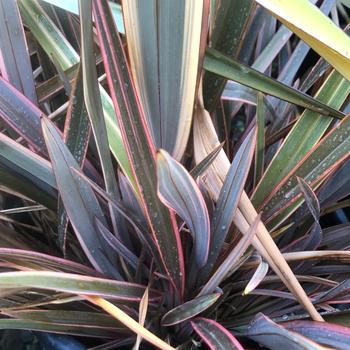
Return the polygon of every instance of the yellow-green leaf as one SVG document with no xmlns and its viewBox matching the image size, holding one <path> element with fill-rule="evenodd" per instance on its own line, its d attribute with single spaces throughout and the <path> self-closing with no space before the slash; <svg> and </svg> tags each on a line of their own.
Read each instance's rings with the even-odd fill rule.
<svg viewBox="0 0 350 350">
<path fill-rule="evenodd" d="M 277 18 L 317 52 L 321 56 L 325 59 L 346 78 L 350 81 L 350 41 L 349 37 L 313 4 L 307 0 L 255 0 L 267 9 Z"/>
</svg>

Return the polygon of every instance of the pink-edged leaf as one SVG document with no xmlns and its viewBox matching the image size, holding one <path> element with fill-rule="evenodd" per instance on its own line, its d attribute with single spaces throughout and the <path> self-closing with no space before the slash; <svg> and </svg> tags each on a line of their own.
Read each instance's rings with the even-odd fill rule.
<svg viewBox="0 0 350 350">
<path fill-rule="evenodd" d="M 102 222 L 97 219 L 96 220 L 98 229 L 101 234 L 111 247 L 113 249 L 122 257 L 135 269 L 136 269 L 138 263 L 138 259 L 134 254 L 134 253 L 129 250 L 120 240 L 120 239 L 111 233 Z"/>
<path fill-rule="evenodd" d="M 31 63 L 27 47 L 26 40 L 21 19 L 17 5 L 16 0 L 6 0 L 0 2 L 0 69 L 2 77 L 10 83 L 19 91 L 35 104 L 37 104 L 37 99 Z"/>
<path fill-rule="evenodd" d="M 343 120 L 312 148 L 277 186 L 267 199 L 263 210 L 263 219 L 266 219 L 270 227 L 275 227 L 288 217 L 303 203 L 304 199 L 298 185 L 297 177 L 303 178 L 306 183 L 313 189 L 316 187 L 345 160 L 349 158 L 350 154 L 350 115 L 347 115 Z"/>
<path fill-rule="evenodd" d="M 122 43 L 107 1 L 103 0 L 96 0 L 94 4 L 94 15 L 104 64 L 111 95 L 121 132 L 124 145 L 127 151 L 133 174 L 136 181 L 140 199 L 144 208 L 147 219 L 162 262 L 162 268 L 165 272 L 176 289 L 182 292 L 184 287 L 184 265 L 182 247 L 174 213 L 161 203 L 157 194 L 156 164 L 155 159 L 155 150 L 139 100 L 134 87 Z"/>
<path fill-rule="evenodd" d="M 9 330 L 9 329 L 22 330 L 28 330 L 53 333 L 64 334 L 79 336 L 93 337 L 104 338 L 113 338 L 120 337 L 120 332 L 117 328 L 110 329 L 106 329 L 95 327 L 84 327 L 83 325 L 77 326 L 70 325 L 64 324 L 56 324 L 52 323 L 29 320 L 23 319 L 18 319 L 2 318 L 0 321 L 0 329 Z"/>
<path fill-rule="evenodd" d="M 70 96 L 70 98 L 64 126 L 64 140 L 72 154 L 80 166 L 84 163 L 89 141 L 91 129 L 87 112 L 84 101 L 82 70 L 82 65 L 79 64 L 74 83 Z M 61 199 L 59 199 L 58 206 L 58 239 L 62 248 L 63 252 L 65 252 L 66 235 L 68 224 L 68 219 Z"/>
<path fill-rule="evenodd" d="M 195 179 L 196 179 L 206 171 L 219 154 L 224 145 L 224 142 L 223 142 L 219 145 L 211 152 L 199 163 L 190 171 L 190 175 Z"/>
<path fill-rule="evenodd" d="M 331 347 L 337 349 L 346 350 L 350 350 L 350 328 L 330 323 L 323 322 L 309 321 L 292 321 L 290 322 L 282 323 L 283 327 L 291 331 L 299 333 L 317 342 Z"/>
<path fill-rule="evenodd" d="M 66 116 L 64 130 L 64 140 L 72 154 L 77 161 L 79 165 L 82 165 L 85 158 L 86 153 L 91 129 L 84 101 L 84 97 L 82 75 L 82 66 L 79 64 L 71 94 Z"/>
<path fill-rule="evenodd" d="M 119 300 L 132 301 L 140 301 L 145 290 L 144 286 L 137 284 L 101 278 L 85 276 L 67 273 L 46 271 L 21 271 L 19 272 L 8 272 L 0 273 L 0 289 L 17 288 L 33 288 L 58 291 L 76 294 L 92 295 Z M 160 296 L 153 291 L 150 291 L 150 299 L 155 300 Z"/>
<path fill-rule="evenodd" d="M 328 349 L 305 337 L 297 333 L 288 330 L 281 325 L 275 323 L 267 317 L 262 314 L 258 314 L 256 318 L 252 321 L 244 335 L 252 339 L 261 345 L 272 350 L 288 349 L 289 350 L 324 350 Z"/>
<path fill-rule="evenodd" d="M 83 336 L 102 337 L 113 338 L 129 332 L 113 317 L 102 313 L 81 311 L 61 310 L 42 310 L 36 309 L 14 310 L 5 310 L 4 314 L 14 318 L 17 320 L 11 320 L 13 327 L 24 325 L 25 319 L 28 323 L 33 322 L 33 330 L 35 330 L 37 326 L 42 325 L 44 331 L 45 325 L 49 326 L 47 330 L 56 333 L 61 331 L 61 333 L 78 335 Z M 5 328 L 6 323 L 0 324 L 0 328 Z M 7 324 L 11 327 L 11 322 Z"/>
<path fill-rule="evenodd" d="M 320 205 L 316 195 L 312 189 L 303 178 L 297 177 L 298 184 L 304 197 L 305 201 L 306 204 L 315 221 L 318 222 L 320 215 Z"/>
<path fill-rule="evenodd" d="M 175 211 L 185 222 L 189 228 L 193 238 L 194 244 L 194 253 L 196 261 L 199 267 L 203 267 L 207 260 L 209 250 L 210 238 L 210 225 L 208 211 L 203 197 L 197 185 L 185 168 L 165 151 L 160 149 L 157 154 L 157 163 L 158 193 L 159 197 L 164 204 Z"/>
<path fill-rule="evenodd" d="M 236 211 L 245 183 L 250 167 L 255 147 L 256 133 L 256 129 L 252 129 L 244 140 L 237 152 L 233 160 L 228 172 L 221 190 L 219 196 L 211 224 L 211 230 L 212 234 L 211 239 L 210 254 L 208 258 L 208 262 L 203 275 L 208 275 L 212 269 L 219 255 Z"/>
<path fill-rule="evenodd" d="M 196 298 L 189 301 L 181 305 L 180 305 L 166 313 L 161 320 L 161 324 L 164 326 L 171 326 L 185 321 L 196 316 L 207 309 L 211 306 L 218 300 L 222 293 L 213 293 Z"/>
<path fill-rule="evenodd" d="M 238 341 L 230 332 L 217 322 L 209 319 L 203 318 L 197 318 L 191 322 L 192 327 L 199 336 L 206 344 L 210 350 L 245 350 Z"/>
<path fill-rule="evenodd" d="M 88 267 L 70 260 L 64 259 L 57 257 L 33 251 L 27 250 L 16 249 L 8 248 L 0 248 L 0 260 L 15 263 L 16 265 L 26 267 L 24 268 L 32 267 L 36 269 L 46 269 L 54 271 L 58 271 L 82 274 L 92 276 L 101 276 L 101 274 L 94 270 Z"/>
<path fill-rule="evenodd" d="M 25 139 L 29 144 L 42 153 L 46 154 L 45 143 L 42 134 L 40 124 L 40 118 L 43 114 L 39 108 L 37 107 L 14 87 L 10 84 L 0 77 L 0 118 L 11 128 Z"/>
<path fill-rule="evenodd" d="M 120 278 L 118 271 L 109 261 L 115 261 L 115 254 L 104 239 L 99 235 L 94 221 L 96 217 L 101 221 L 106 224 L 106 220 L 95 195 L 89 184 L 82 182 L 77 182 L 72 173 L 72 168 L 79 170 L 79 165 L 64 143 L 59 133 L 54 124 L 47 119 L 43 118 L 42 126 L 45 139 L 49 153 L 59 192 L 68 215 L 78 239 L 84 251 L 91 263 L 97 270 L 106 274 Z"/>
</svg>

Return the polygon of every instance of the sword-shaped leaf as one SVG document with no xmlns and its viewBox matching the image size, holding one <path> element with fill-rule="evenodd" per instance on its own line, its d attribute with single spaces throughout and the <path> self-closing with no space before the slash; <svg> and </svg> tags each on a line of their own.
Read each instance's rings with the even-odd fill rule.
<svg viewBox="0 0 350 350">
<path fill-rule="evenodd" d="M 164 326 L 171 326 L 185 321 L 199 314 L 207 309 L 215 303 L 219 298 L 223 294 L 219 293 L 210 294 L 198 297 L 183 304 L 167 312 L 162 318 L 161 323 Z"/>
<path fill-rule="evenodd" d="M 156 164 L 155 159 L 155 150 L 139 100 L 131 78 L 124 50 L 107 1 L 103 0 L 94 1 L 94 13 L 100 45 L 108 82 L 123 141 L 132 169 L 133 175 L 136 181 L 138 193 L 151 229 L 153 238 L 156 244 L 163 263 L 161 267 L 166 272 L 174 286 L 182 293 L 184 285 L 184 267 L 183 256 L 179 233 L 175 220 L 174 213 L 161 203 L 157 194 Z"/>
<path fill-rule="evenodd" d="M 106 220 L 93 191 L 87 183 L 77 182 L 72 174 L 71 168 L 79 169 L 78 164 L 64 143 L 54 124 L 47 119 L 43 119 L 43 131 L 48 150 L 51 160 L 57 184 L 61 197 L 69 218 L 73 226 L 79 241 L 85 253 L 94 267 L 99 271 L 113 276 L 118 270 L 107 260 L 114 261 L 114 255 L 107 244 L 98 233 L 95 222 L 95 216 L 106 225 Z"/>
<path fill-rule="evenodd" d="M 163 148 L 177 160 L 181 159 L 186 147 L 191 125 L 196 90 L 198 69 L 201 62 L 201 33 L 206 27 L 207 18 L 202 18 L 209 4 L 207 0 L 196 1 L 176 0 L 127 0 L 122 2 L 131 71 L 150 130 L 154 142 L 157 148 Z"/>
<path fill-rule="evenodd" d="M 140 301 L 145 290 L 144 286 L 132 283 L 124 282 L 101 278 L 84 276 L 76 274 L 58 272 L 38 271 L 22 271 L 18 272 L 10 272 L 0 273 L 0 289 L 13 288 L 34 288 L 65 292 L 75 294 L 79 294 L 99 296 L 118 300 L 133 301 Z M 158 295 L 151 292 L 150 298 L 153 299 Z"/>
<path fill-rule="evenodd" d="M 306 108 L 318 113 L 339 118 L 345 117 L 342 113 L 319 100 L 313 98 L 263 74 L 256 70 L 222 54 L 216 50 L 207 48 L 204 63 L 204 67 L 206 70 L 226 78 L 232 80 L 265 93 L 279 98 L 286 101 Z"/>
<path fill-rule="evenodd" d="M 192 327 L 195 331 L 206 344 L 210 350 L 245 350 L 238 341 L 230 332 L 217 322 L 206 318 L 198 318 L 191 322 Z"/>
<path fill-rule="evenodd" d="M 319 55 L 323 57 L 346 78 L 350 80 L 350 53 L 348 49 L 350 42 L 349 37 L 332 21 L 326 16 L 314 5 L 310 2 L 305 0 L 298 0 L 291 2 L 287 0 L 255 0 L 267 9 L 276 17 L 316 51 Z"/>
<path fill-rule="evenodd" d="M 32 69 L 22 22 L 16 2 L 16 0 L 2 0 L 0 3 L 0 50 L 1 54 L 0 65 L 1 75 L 19 91 L 35 104 L 37 104 L 37 100 Z"/>
<path fill-rule="evenodd" d="M 185 221 L 191 232 L 194 243 L 194 252 L 197 263 L 199 267 L 203 267 L 207 261 L 210 241 L 210 225 L 208 211 L 203 197 L 196 183 L 184 167 L 173 158 L 165 150 L 160 150 L 157 154 L 157 163 L 158 193 L 159 197 L 165 205 L 172 209 Z"/>
</svg>

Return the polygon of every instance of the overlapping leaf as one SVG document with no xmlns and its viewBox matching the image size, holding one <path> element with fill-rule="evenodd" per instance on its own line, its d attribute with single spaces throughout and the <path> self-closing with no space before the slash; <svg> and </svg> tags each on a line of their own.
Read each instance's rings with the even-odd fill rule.
<svg viewBox="0 0 350 350">
<path fill-rule="evenodd" d="M 96 1 L 93 6 L 103 59 L 111 94 L 122 135 L 124 144 L 130 161 L 142 204 L 152 231 L 153 237 L 162 260 L 164 269 L 175 287 L 182 292 L 184 284 L 184 267 L 182 250 L 178 230 L 173 213 L 161 203 L 157 195 L 155 152 L 154 146 L 131 78 L 122 44 L 115 26 L 107 1 Z"/>
</svg>

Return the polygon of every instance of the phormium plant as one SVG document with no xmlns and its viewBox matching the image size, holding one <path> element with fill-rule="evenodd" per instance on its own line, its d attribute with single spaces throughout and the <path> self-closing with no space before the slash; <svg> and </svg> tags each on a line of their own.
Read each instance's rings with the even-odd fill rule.
<svg viewBox="0 0 350 350">
<path fill-rule="evenodd" d="M 350 192 L 350 99 L 350 53 L 348 1 L 266 0 L 82 0 L 77 1 L 0 0 L 0 191 L 0 329 L 30 330 L 49 336 L 51 348 L 64 349 L 210 349 L 350 349 L 350 285 L 349 272 L 350 223 L 346 216 Z"/>
</svg>

